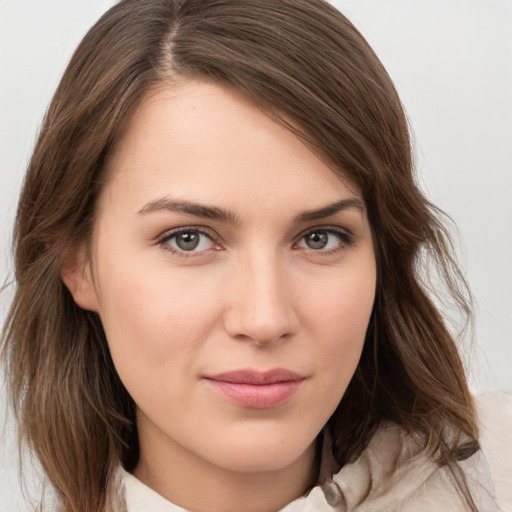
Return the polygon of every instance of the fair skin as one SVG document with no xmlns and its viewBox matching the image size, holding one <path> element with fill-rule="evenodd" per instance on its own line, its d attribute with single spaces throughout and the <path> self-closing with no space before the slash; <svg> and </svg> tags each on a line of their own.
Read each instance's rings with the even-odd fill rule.
<svg viewBox="0 0 512 512">
<path fill-rule="evenodd" d="M 376 273 L 372 236 L 360 192 L 337 175 L 292 134 L 231 89 L 205 82 L 183 81 L 172 88 L 164 86 L 146 96 L 119 139 L 107 163 L 112 174 L 99 199 L 97 218 L 90 250 L 81 252 L 81 269 L 62 276 L 79 306 L 97 312 L 102 320 L 116 369 L 136 405 L 141 458 L 133 474 L 173 503 L 192 511 L 235 511 L 274 512 L 302 494 L 315 481 L 315 439 L 339 403 L 357 366 L 374 300 Z M 234 380 L 255 379 L 262 382 L 229 382 L 226 372 L 237 372 Z"/>
</svg>

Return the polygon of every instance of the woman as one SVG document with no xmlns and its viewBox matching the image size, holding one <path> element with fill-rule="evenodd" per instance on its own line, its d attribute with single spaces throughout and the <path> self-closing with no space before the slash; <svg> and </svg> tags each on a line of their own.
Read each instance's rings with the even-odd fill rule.
<svg viewBox="0 0 512 512">
<path fill-rule="evenodd" d="M 468 313 L 465 283 L 450 254 L 449 240 L 435 209 L 415 187 L 406 119 L 392 83 L 366 41 L 341 14 L 321 0 L 219 1 L 123 0 L 102 17 L 80 44 L 59 86 L 46 117 L 25 179 L 15 228 L 17 293 L 3 334 L 3 355 L 8 364 L 12 396 L 22 433 L 38 457 L 56 493 L 59 511 L 144 510 L 353 510 L 496 510 L 479 447 L 474 407 L 453 338 L 425 290 L 420 274 L 425 255 L 433 256 L 455 304 Z"/>
</svg>

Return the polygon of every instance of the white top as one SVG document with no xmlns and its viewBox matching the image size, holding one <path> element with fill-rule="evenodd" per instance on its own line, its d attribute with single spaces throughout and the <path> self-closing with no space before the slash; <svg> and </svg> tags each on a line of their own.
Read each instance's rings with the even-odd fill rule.
<svg viewBox="0 0 512 512">
<path fill-rule="evenodd" d="M 447 468 L 440 468 L 424 456 L 412 456 L 414 443 L 401 428 L 393 424 L 385 424 L 374 436 L 359 458 L 353 463 L 345 465 L 336 475 L 328 476 L 333 459 L 329 443 L 324 443 L 320 473 L 320 483 L 309 494 L 290 503 L 280 512 L 433 512 L 466 512 L 467 508 L 455 486 L 453 478 Z M 473 496 L 481 512 L 512 512 L 512 396 L 504 393 L 488 393 L 476 398 L 481 430 L 481 442 L 482 450 L 460 464 L 465 473 Z M 185 510 L 168 501 L 126 471 L 119 469 L 125 492 L 127 512 L 185 512 Z"/>
</svg>

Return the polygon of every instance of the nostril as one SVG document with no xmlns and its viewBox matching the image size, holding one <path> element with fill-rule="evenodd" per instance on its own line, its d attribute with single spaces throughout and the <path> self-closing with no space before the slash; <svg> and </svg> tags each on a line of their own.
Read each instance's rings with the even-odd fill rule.
<svg viewBox="0 0 512 512">
<path fill-rule="evenodd" d="M 289 339 L 297 329 L 297 324 L 291 311 L 282 311 L 278 314 L 274 311 L 273 315 L 262 318 L 251 315 L 244 316 L 243 311 L 232 308 L 226 313 L 225 324 L 225 330 L 231 337 L 240 341 L 249 341 L 253 343 L 257 346 L 262 347 Z"/>
</svg>

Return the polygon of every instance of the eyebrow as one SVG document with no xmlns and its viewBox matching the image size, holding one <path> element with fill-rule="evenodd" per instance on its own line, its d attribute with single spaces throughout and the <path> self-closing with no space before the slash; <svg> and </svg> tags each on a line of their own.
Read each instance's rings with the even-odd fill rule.
<svg viewBox="0 0 512 512">
<path fill-rule="evenodd" d="M 168 211 L 182 213 L 193 216 L 221 221 L 226 223 L 235 225 L 240 223 L 239 217 L 233 212 L 218 207 L 206 205 L 188 201 L 165 198 L 160 198 L 145 205 L 142 209 L 138 211 L 138 215 L 146 215 L 154 212 L 163 211 Z M 363 201 L 355 197 L 350 197 L 329 204 L 318 209 L 301 211 L 295 218 L 294 222 L 298 224 L 321 219 L 334 215 L 339 212 L 349 209 L 355 209 L 360 211 L 364 211 L 364 205 Z"/>
<path fill-rule="evenodd" d="M 318 209 L 303 211 L 295 217 L 295 222 L 298 224 L 310 221 L 317 220 L 329 217 L 339 212 L 349 209 L 354 209 L 363 212 L 365 209 L 363 201 L 355 197 L 350 197 L 331 203 L 324 207 Z"/>
<path fill-rule="evenodd" d="M 239 220 L 235 213 L 217 207 L 180 200 L 175 200 L 167 198 L 161 198 L 146 204 L 138 213 L 138 215 L 145 215 L 162 210 L 181 213 L 198 217 L 222 221 L 231 224 L 238 224 Z"/>
</svg>

